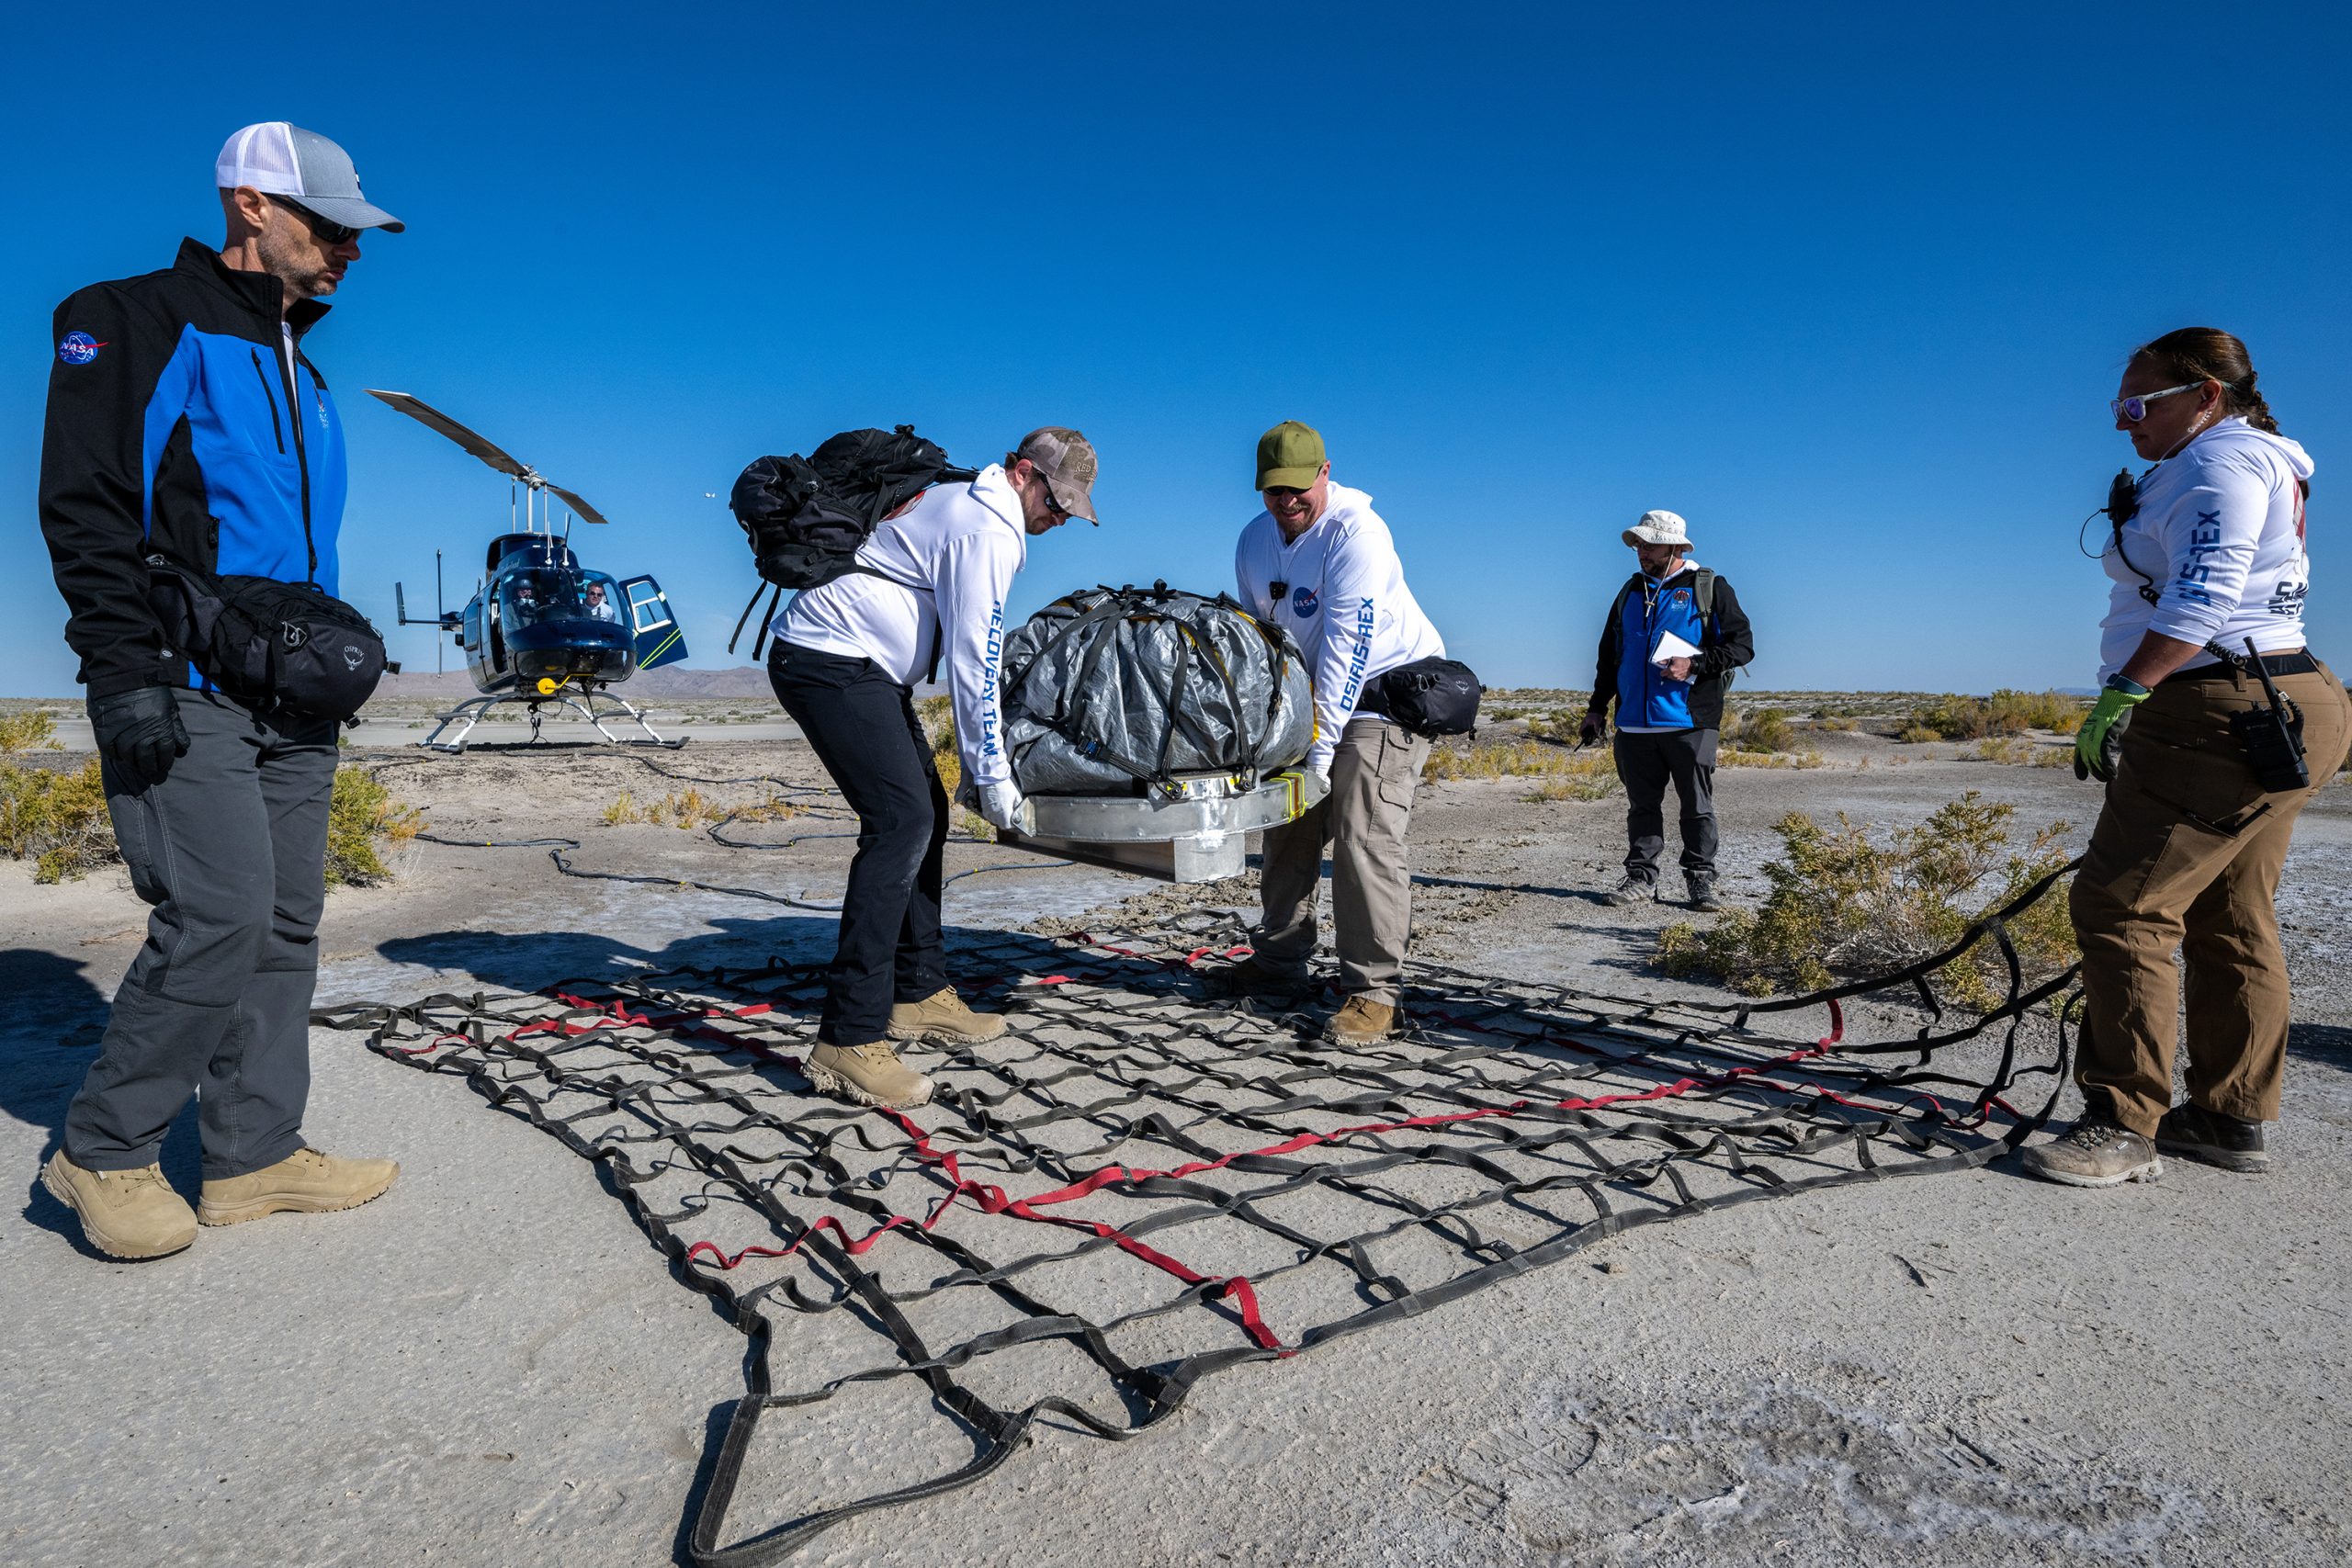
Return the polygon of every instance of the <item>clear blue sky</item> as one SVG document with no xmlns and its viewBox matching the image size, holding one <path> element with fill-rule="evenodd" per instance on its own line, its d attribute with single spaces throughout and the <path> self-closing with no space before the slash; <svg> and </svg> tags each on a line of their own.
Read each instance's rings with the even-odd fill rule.
<svg viewBox="0 0 2352 1568">
<path fill-rule="evenodd" d="M 0 492 L 17 501 L 0 546 L 15 613 L 0 625 L 0 694 L 74 689 L 33 505 L 52 305 L 80 284 L 166 265 L 182 233 L 219 240 L 210 160 L 238 124 L 284 117 L 340 140 L 407 234 L 372 238 L 311 346 L 343 403 L 353 458 L 343 574 L 349 597 L 389 624 L 396 575 L 427 597 L 436 546 L 462 589 L 507 510 L 505 482 L 360 392 L 382 385 L 424 396 L 585 495 L 616 520 L 584 541 L 600 569 L 656 571 L 682 607 L 696 664 L 714 665 L 753 577 L 722 497 L 744 461 L 852 426 L 910 421 L 966 460 L 988 461 L 1035 423 L 1077 424 L 1102 451 L 1101 531 L 1069 527 L 1035 544 L 1015 609 L 1104 580 L 1227 587 L 1260 430 L 1291 417 L 1324 430 L 1340 479 L 1371 491 L 1450 647 L 1494 684 L 1584 684 L 1599 616 L 1631 562 L 1617 536 L 1645 507 L 1677 509 L 1755 615 L 1760 685 L 1960 689 L 2088 683 L 2106 584 L 2075 532 L 2130 454 L 2104 406 L 2128 348 L 2175 325 L 2223 325 L 2247 339 L 2281 424 L 2315 453 L 2313 643 L 2352 661 L 2352 555 L 2335 544 L 2352 491 L 2346 12 L 2340 6 L 445 6 L 219 14 L 184 4 L 19 16 L 0 96 L 9 242 L 0 249 Z M 410 668 L 433 668 L 430 633 L 394 637 Z"/>
</svg>

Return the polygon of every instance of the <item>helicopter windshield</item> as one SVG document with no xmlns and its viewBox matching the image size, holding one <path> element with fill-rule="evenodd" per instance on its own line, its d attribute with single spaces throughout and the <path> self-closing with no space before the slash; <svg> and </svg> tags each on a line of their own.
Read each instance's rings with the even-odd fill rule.
<svg viewBox="0 0 2352 1568">
<path fill-rule="evenodd" d="M 614 580 L 606 574 L 576 569 L 530 568 L 509 571 L 499 581 L 498 594 L 503 617 L 510 626 L 520 626 L 563 620 L 620 625 L 619 595 Z"/>
</svg>

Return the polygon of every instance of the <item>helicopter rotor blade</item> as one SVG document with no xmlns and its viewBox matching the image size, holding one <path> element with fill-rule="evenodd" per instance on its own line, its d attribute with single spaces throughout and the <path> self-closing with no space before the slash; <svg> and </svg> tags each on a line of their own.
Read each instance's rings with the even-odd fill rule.
<svg viewBox="0 0 2352 1568">
<path fill-rule="evenodd" d="M 496 470 L 536 486 L 544 483 L 534 470 L 473 431 L 412 395 L 402 392 L 368 389 L 368 394 L 438 433 Z"/>
<path fill-rule="evenodd" d="M 594 525 L 606 525 L 608 520 L 572 491 L 548 482 L 545 487 L 548 491 L 564 501 L 582 520 Z"/>
</svg>

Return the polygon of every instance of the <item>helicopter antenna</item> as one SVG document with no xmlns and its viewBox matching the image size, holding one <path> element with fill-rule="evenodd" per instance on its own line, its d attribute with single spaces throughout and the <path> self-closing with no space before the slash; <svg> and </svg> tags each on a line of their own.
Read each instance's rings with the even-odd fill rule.
<svg viewBox="0 0 2352 1568">
<path fill-rule="evenodd" d="M 574 492 L 553 484 L 537 471 L 466 426 L 410 394 L 369 388 L 368 394 L 440 434 L 500 473 L 504 473 L 530 492 L 548 491 L 563 500 L 579 516 L 593 524 L 605 525 L 608 520 Z M 524 532 L 532 531 L 527 493 L 525 499 Z M 514 503 L 510 498 L 510 524 Z M 551 517 L 546 526 L 552 532 Z"/>
</svg>

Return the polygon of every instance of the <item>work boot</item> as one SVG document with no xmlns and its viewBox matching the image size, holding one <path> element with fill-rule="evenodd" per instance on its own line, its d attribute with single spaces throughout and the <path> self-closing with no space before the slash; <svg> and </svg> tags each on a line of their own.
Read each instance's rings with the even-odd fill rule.
<svg viewBox="0 0 2352 1568">
<path fill-rule="evenodd" d="M 1311 980 L 1304 974 L 1279 968 L 1254 953 L 1250 956 L 1204 972 L 1204 984 L 1211 994 L 1230 997 L 1260 997 L 1293 1001 L 1310 989 Z"/>
<path fill-rule="evenodd" d="M 888 1109 L 914 1109 L 929 1102 L 933 1091 L 933 1080 L 903 1065 L 888 1041 L 876 1041 L 854 1046 L 818 1043 L 804 1061 L 804 1070 L 816 1089 L 858 1104 Z"/>
<path fill-rule="evenodd" d="M 1400 1021 L 1399 1009 L 1374 1001 L 1360 994 L 1349 998 L 1326 1026 L 1326 1036 L 1334 1043 L 1351 1046 L 1361 1046 L 1387 1039 L 1394 1033 Z"/>
<path fill-rule="evenodd" d="M 975 1012 L 963 1003 L 952 987 L 944 987 L 920 1002 L 894 1004 L 886 1032 L 890 1039 L 901 1041 L 944 1041 L 967 1043 L 984 1043 L 1003 1036 L 1008 1026 L 1003 1016 Z"/>
<path fill-rule="evenodd" d="M 1686 875 L 1690 908 L 1702 912 L 1721 912 L 1725 907 L 1716 893 L 1716 878 L 1713 874 L 1693 874 Z"/>
<path fill-rule="evenodd" d="M 2162 1173 L 2161 1162 L 2148 1139 L 2120 1125 L 2099 1113 L 2087 1114 L 2054 1141 L 2025 1150 L 2022 1162 L 2029 1172 L 2054 1181 L 2078 1187 L 2103 1188 L 2135 1181 L 2155 1181 Z"/>
<path fill-rule="evenodd" d="M 1609 907 L 1625 907 L 1637 903 L 1654 901 L 1656 895 L 1655 884 L 1628 874 L 1614 888 L 1602 896 L 1601 902 Z"/>
<path fill-rule="evenodd" d="M 321 1213 L 356 1208 L 379 1197 L 391 1186 L 399 1175 L 400 1166 L 390 1159 L 337 1157 L 307 1146 L 274 1165 L 239 1177 L 205 1180 L 196 1217 L 205 1225 L 218 1226 L 241 1223 L 277 1213 Z"/>
<path fill-rule="evenodd" d="M 2157 1149 L 2231 1170 L 2250 1173 L 2265 1172 L 2271 1167 L 2260 1121 L 2246 1121 L 2188 1102 L 2169 1110 L 2160 1121 L 2154 1143 Z"/>
<path fill-rule="evenodd" d="M 43 1187 L 79 1216 L 85 1240 L 97 1250 L 116 1258 L 158 1258 L 187 1247 L 197 1236 L 197 1217 L 185 1201 L 164 1179 L 157 1164 L 123 1171 L 94 1171 L 76 1165 L 60 1148 L 40 1172 Z"/>
</svg>

